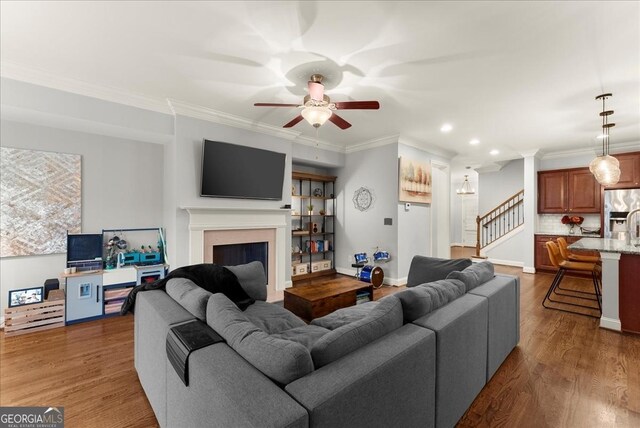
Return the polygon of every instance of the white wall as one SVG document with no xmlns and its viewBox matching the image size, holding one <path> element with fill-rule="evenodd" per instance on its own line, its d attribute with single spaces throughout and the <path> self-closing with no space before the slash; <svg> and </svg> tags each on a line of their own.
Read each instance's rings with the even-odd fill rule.
<svg viewBox="0 0 640 428">
<path fill-rule="evenodd" d="M 398 155 L 397 144 L 389 144 L 381 147 L 346 154 L 344 167 L 336 169 L 337 208 L 335 245 L 336 249 L 336 268 L 343 271 L 352 271 L 351 264 L 354 263 L 353 254 L 360 252 L 365 252 L 372 256 L 376 246 L 391 252 L 392 260 L 384 266 L 385 278 L 398 278 L 398 265 L 397 230 L 398 226 L 397 200 L 398 196 L 397 181 Z M 352 200 L 356 190 L 364 186 L 372 189 L 376 195 L 373 207 L 367 211 L 362 212 L 356 209 Z M 391 218 L 393 223 L 390 227 L 383 224 L 384 218 Z"/>
<path fill-rule="evenodd" d="M 500 171 L 494 172 L 480 172 L 478 175 L 478 209 L 480 217 L 485 214 L 524 188 L 524 159 L 515 159 L 506 164 Z"/>
<path fill-rule="evenodd" d="M 82 233 L 99 233 L 104 229 L 118 228 L 157 227 L 162 226 L 162 184 L 163 146 L 156 144 L 140 142 L 3 120 L 0 129 L 0 140 L 3 147 L 8 147 L 65 153 L 81 154 L 82 175 Z M 0 258 L 0 307 L 5 308 L 9 289 L 22 288 L 44 284 L 45 279 L 58 277 L 66 265 L 66 254 L 37 256 L 9 257 Z"/>
<path fill-rule="evenodd" d="M 441 193 L 443 189 L 437 184 L 441 184 L 435 177 L 442 173 L 432 166 L 432 204 L 422 204 L 412 203 L 409 211 L 405 211 L 405 204 L 397 201 L 398 217 L 398 278 L 400 282 L 406 281 L 411 261 L 414 255 L 432 256 L 434 234 L 432 216 L 434 214 L 433 205 L 440 203 L 439 197 L 446 196 Z M 413 147 L 403 144 L 398 144 L 398 157 L 405 156 L 423 162 L 429 162 L 434 159 L 434 156 Z M 396 199 L 398 190 L 398 174 L 397 169 L 394 182 L 396 186 Z M 439 222 L 441 227 L 446 227 L 449 222 L 448 218 Z M 445 198 L 447 206 L 450 200 Z M 447 176 L 446 182 L 450 181 Z M 447 230 L 446 235 L 450 235 Z"/>
</svg>

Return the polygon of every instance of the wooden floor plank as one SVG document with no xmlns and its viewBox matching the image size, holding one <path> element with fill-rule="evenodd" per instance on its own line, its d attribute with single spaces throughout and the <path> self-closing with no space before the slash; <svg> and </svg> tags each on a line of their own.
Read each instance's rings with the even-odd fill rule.
<svg viewBox="0 0 640 428">
<path fill-rule="evenodd" d="M 522 274 L 519 268 L 496 266 L 496 271 L 520 275 L 521 279 L 521 341 L 479 395 L 457 426 L 464 427 L 640 427 L 640 337 L 600 329 L 596 319 L 545 309 L 540 304 L 553 278 L 551 274 Z M 0 333 L 0 406 L 65 406 L 66 427 L 154 427 L 157 423 L 139 382 L 133 364 L 133 316 L 115 317 L 10 338 Z M 577 287 L 587 290 L 590 286 L 589 280 L 565 277 L 562 286 Z M 375 300 L 398 291 L 404 287 L 384 287 L 374 290 Z M 335 277 L 312 280 L 341 282 L 354 281 L 351 277 L 339 275 Z"/>
</svg>

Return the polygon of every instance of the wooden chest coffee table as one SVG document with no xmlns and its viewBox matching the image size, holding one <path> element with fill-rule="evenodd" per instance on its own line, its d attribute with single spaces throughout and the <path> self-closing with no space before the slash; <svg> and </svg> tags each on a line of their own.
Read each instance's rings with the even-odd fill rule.
<svg viewBox="0 0 640 428">
<path fill-rule="evenodd" d="M 355 305 L 358 292 L 366 291 L 369 295 L 371 300 L 373 300 L 373 288 L 372 284 L 361 282 L 355 282 L 347 284 L 328 284 L 308 285 L 290 288 L 284 290 L 284 307 L 306 321 L 310 321 L 328 314 L 338 309 Z"/>
</svg>

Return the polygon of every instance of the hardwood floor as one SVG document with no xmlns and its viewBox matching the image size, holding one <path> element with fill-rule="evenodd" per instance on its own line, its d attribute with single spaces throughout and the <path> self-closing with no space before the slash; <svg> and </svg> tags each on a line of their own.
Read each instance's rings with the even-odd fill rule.
<svg viewBox="0 0 640 428">
<path fill-rule="evenodd" d="M 459 427 L 493 426 L 518 427 L 640 427 L 640 337 L 600 329 L 596 319 L 542 308 L 540 303 L 553 277 L 549 274 L 522 274 L 519 268 L 496 266 L 498 272 L 517 274 L 521 279 L 521 341 L 479 395 L 459 423 Z M 158 425 L 138 380 L 133 364 L 133 316 L 126 316 L 94 321 L 43 332 L 7 338 L 0 334 L 0 406 L 65 406 L 66 427 L 152 427 Z M 587 279 L 565 278 L 562 286 L 590 288 L 590 283 Z M 401 287 L 383 287 L 374 291 L 376 298 L 398 291 Z M 350 277 L 336 276 L 337 281 L 351 281 Z"/>
</svg>

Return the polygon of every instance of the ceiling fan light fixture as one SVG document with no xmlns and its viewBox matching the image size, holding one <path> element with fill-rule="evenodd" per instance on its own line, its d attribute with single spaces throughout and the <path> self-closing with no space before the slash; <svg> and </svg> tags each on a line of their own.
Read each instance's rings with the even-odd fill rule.
<svg viewBox="0 0 640 428">
<path fill-rule="evenodd" d="M 323 125 L 330 118 L 332 114 L 332 110 L 327 107 L 319 106 L 307 106 L 302 110 L 301 115 L 308 123 L 317 128 Z"/>
</svg>

